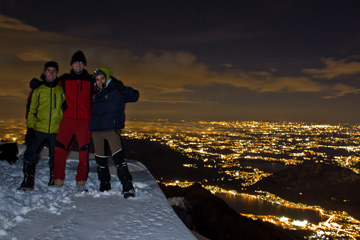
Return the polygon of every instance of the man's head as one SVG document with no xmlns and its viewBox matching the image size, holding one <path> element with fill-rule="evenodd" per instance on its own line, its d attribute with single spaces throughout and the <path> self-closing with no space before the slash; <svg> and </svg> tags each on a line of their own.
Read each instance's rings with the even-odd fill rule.
<svg viewBox="0 0 360 240">
<path fill-rule="evenodd" d="M 81 74 L 83 70 L 86 65 L 86 60 L 85 56 L 82 51 L 78 50 L 80 51 L 75 52 L 72 57 L 71 60 L 70 64 L 75 73 L 80 74 Z"/>
<path fill-rule="evenodd" d="M 58 71 L 58 66 L 57 62 L 51 61 L 44 63 L 44 72 L 45 80 L 48 82 L 52 82 L 56 79 Z"/>
</svg>

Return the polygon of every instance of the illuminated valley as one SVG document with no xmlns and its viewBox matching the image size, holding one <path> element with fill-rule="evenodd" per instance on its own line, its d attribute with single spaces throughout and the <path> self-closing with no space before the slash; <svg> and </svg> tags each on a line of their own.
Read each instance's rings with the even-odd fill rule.
<svg viewBox="0 0 360 240">
<path fill-rule="evenodd" d="M 312 223 L 305 220 L 294 219 L 284 216 L 241 214 L 248 217 L 272 223 L 287 229 L 295 230 L 311 230 L 314 234 L 308 239 L 316 239 L 328 236 L 338 239 L 355 239 L 360 236 L 360 222 L 345 212 L 324 209 L 320 206 L 310 206 L 300 203 L 291 202 L 267 192 L 259 191 L 255 194 L 251 194 L 243 192 L 248 187 L 273 173 L 252 166 L 251 162 L 275 164 L 281 168 L 291 165 L 296 165 L 308 161 L 332 163 L 342 167 L 350 169 L 359 175 L 360 126 L 354 125 L 322 125 L 307 123 L 281 122 L 190 122 L 186 121 L 180 122 L 169 122 L 165 120 L 159 120 L 150 123 L 146 122 L 129 122 L 125 132 L 126 137 L 137 139 L 147 139 L 161 143 L 193 159 L 197 160 L 199 164 L 183 164 L 183 167 L 192 168 L 202 167 L 216 169 L 218 176 L 214 179 L 204 179 L 201 184 L 213 193 L 223 193 L 253 198 L 289 208 L 304 209 L 310 209 L 319 213 L 325 220 L 318 223 Z M 184 187 L 190 186 L 193 182 L 189 181 L 185 182 L 174 179 L 172 182 L 161 182 L 166 185 L 174 185 Z M 240 187 L 235 188 L 231 183 L 237 181 Z"/>
</svg>

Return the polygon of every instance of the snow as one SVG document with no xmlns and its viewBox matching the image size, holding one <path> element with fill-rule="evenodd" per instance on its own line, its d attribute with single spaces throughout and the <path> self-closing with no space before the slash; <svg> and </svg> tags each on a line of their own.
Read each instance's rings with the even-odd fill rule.
<svg viewBox="0 0 360 240">
<path fill-rule="evenodd" d="M 85 193 L 76 192 L 75 181 L 76 168 L 78 163 L 77 153 L 72 152 L 68 158 L 66 168 L 66 177 L 63 188 L 47 187 L 49 174 L 47 152 L 45 148 L 37 167 L 34 191 L 25 192 L 17 190 L 23 178 L 22 167 L 22 155 L 25 149 L 24 145 L 19 145 L 19 160 L 12 165 L 5 161 L 0 161 L 1 172 L 0 179 L 0 239 L 9 239 L 13 240 L 22 239 L 155 239 L 159 240 L 182 239 L 196 239 L 194 235 L 190 232 L 177 216 L 173 210 L 151 174 L 143 164 L 134 160 L 127 160 L 130 171 L 133 177 L 133 181 L 136 191 L 136 198 L 124 199 L 121 193 L 121 185 L 116 175 L 115 167 L 111 165 L 112 185 L 112 190 L 104 193 L 98 191 L 99 187 L 96 170 L 96 164 L 92 156 L 90 156 L 90 170 L 87 185 L 89 191 Z M 109 163 L 113 162 L 110 158 Z"/>
</svg>

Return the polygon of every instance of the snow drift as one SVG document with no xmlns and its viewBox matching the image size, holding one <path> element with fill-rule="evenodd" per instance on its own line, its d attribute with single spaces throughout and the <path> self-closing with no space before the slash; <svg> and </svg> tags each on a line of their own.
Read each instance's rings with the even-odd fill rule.
<svg viewBox="0 0 360 240">
<path fill-rule="evenodd" d="M 0 208 L 0 239 L 130 239 L 177 239 L 196 239 L 176 215 L 163 193 L 158 186 L 154 178 L 144 165 L 137 161 L 127 160 L 130 171 L 133 177 L 136 191 L 136 198 L 124 199 L 121 193 L 121 185 L 115 173 L 115 168 L 111 166 L 112 184 L 112 190 L 108 192 L 98 192 L 99 184 L 96 171 L 96 163 L 90 155 L 90 170 L 87 185 L 89 192 L 85 193 L 76 192 L 75 181 L 76 168 L 78 163 L 76 152 L 72 152 L 68 158 L 66 169 L 66 177 L 63 188 L 48 187 L 49 170 L 48 165 L 48 154 L 45 148 L 37 167 L 34 191 L 23 192 L 15 189 L 20 186 L 23 175 L 22 170 L 22 155 L 25 149 L 25 145 L 19 145 L 19 160 L 12 165 L 5 161 L 1 161 L 0 192 L 1 203 Z"/>
</svg>

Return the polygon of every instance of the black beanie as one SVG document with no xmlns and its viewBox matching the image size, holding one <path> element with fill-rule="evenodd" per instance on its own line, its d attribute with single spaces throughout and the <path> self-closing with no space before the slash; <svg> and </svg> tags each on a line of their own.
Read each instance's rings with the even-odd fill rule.
<svg viewBox="0 0 360 240">
<path fill-rule="evenodd" d="M 53 61 L 49 61 L 45 63 L 44 66 L 44 71 L 49 67 L 54 67 L 58 72 L 58 66 L 57 62 Z"/>
<path fill-rule="evenodd" d="M 78 62 L 76 61 L 84 63 L 85 66 L 86 64 L 86 60 L 85 56 L 82 51 L 78 50 L 80 51 L 75 52 L 72 57 L 70 64 L 71 66 L 74 62 Z"/>
</svg>

